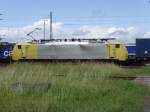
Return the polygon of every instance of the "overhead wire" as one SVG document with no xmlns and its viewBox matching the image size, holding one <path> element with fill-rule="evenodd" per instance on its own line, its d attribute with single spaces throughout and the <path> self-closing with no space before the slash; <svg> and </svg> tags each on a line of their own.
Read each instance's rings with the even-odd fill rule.
<svg viewBox="0 0 150 112">
<path fill-rule="evenodd" d="M 63 25 L 66 26 L 74 26 L 89 25 L 96 25 L 107 24 L 105 25 L 110 24 L 116 24 L 121 23 L 119 24 L 124 24 L 125 21 L 128 24 L 150 24 L 149 18 L 150 20 L 150 15 L 144 16 L 140 15 L 142 16 L 106 16 L 90 17 L 66 17 L 63 19 L 64 18 L 60 18 L 64 21 Z M 113 20 L 110 20 L 111 19 Z"/>
</svg>

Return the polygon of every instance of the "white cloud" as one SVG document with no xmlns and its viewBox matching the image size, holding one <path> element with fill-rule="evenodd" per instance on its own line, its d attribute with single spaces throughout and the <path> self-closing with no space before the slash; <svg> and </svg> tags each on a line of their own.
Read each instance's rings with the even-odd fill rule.
<svg viewBox="0 0 150 112">
<path fill-rule="evenodd" d="M 36 28 L 40 28 L 42 30 L 39 30 L 35 31 L 32 35 L 35 37 L 33 38 L 39 39 L 43 38 L 43 29 L 44 25 L 42 24 L 44 24 L 43 20 L 42 20 L 35 22 L 31 25 L 26 26 L 22 27 L 14 27 L 8 28 L 4 27 L 6 28 L 2 27 L 0 29 L 0 35 L 3 39 L 4 37 L 4 41 L 17 42 L 24 41 L 28 41 L 32 40 L 31 38 L 27 36 L 28 33 L 32 31 Z M 60 22 L 55 22 L 57 23 L 53 23 L 53 32 L 55 33 L 59 32 L 59 31 L 61 28 L 63 24 Z M 47 20 L 45 20 L 46 26 L 46 35 L 48 38 L 49 32 L 49 26 L 50 22 L 47 18 Z M 6 36 L 3 36 L 4 35 Z"/>
<path fill-rule="evenodd" d="M 150 32 L 146 32 L 144 35 L 144 38 L 150 38 Z"/>
<path fill-rule="evenodd" d="M 105 28 L 97 26 L 86 26 L 82 27 L 78 30 L 74 32 L 78 32 L 78 34 L 82 34 L 81 37 L 88 38 L 116 38 L 118 40 L 128 42 L 135 42 L 135 39 L 138 38 L 143 38 L 145 33 L 144 31 L 138 28 L 134 27 L 123 28 L 119 27 L 107 27 Z M 150 36 L 150 33 L 149 34 Z"/>
<path fill-rule="evenodd" d="M 149 38 L 150 36 L 150 32 L 143 31 L 142 29 L 134 27 L 129 27 L 125 28 L 121 27 L 109 27 L 91 26 L 86 26 L 86 25 L 76 28 L 68 28 L 64 27 L 62 22 L 57 22 L 53 23 L 53 31 L 55 38 L 116 38 L 120 41 L 130 42 L 134 42 L 136 38 Z M 43 20 L 38 20 L 40 21 L 35 22 L 31 25 L 26 26 L 22 27 L 6 28 L 0 28 L 0 35 L 6 35 L 5 37 L 6 42 L 7 41 L 28 41 L 32 39 L 26 35 L 28 33 L 32 31 L 36 28 L 42 28 L 42 30 L 37 31 L 33 33 L 33 35 L 36 39 L 40 39 L 43 38 Z M 46 36 L 48 39 L 49 35 L 49 27 L 50 23 L 49 19 L 46 20 Z"/>
</svg>

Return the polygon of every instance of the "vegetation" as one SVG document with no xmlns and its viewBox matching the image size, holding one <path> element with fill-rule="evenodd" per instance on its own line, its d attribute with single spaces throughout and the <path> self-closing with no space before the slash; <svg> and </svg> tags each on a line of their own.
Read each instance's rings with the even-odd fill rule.
<svg viewBox="0 0 150 112">
<path fill-rule="evenodd" d="M 0 67 L 0 112 L 142 112 L 144 108 L 145 97 L 150 93 L 146 86 L 131 81 L 115 80 L 108 80 L 107 78 L 108 76 L 121 75 L 141 75 L 149 74 L 150 72 L 149 67 L 144 67 L 137 69 L 129 69 L 121 68 L 117 66 L 110 64 L 44 64 L 36 63 L 32 64 L 26 63 L 21 64 L 17 63 L 12 65 L 4 66 Z M 11 89 L 11 85 L 18 82 L 21 83 L 35 84 L 46 83 L 52 84 L 47 92 L 35 92 L 31 91 L 17 92 L 13 92 Z"/>
</svg>

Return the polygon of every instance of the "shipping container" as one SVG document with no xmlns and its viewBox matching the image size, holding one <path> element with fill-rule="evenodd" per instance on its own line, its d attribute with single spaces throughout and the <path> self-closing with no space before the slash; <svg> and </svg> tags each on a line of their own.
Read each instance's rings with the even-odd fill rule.
<svg viewBox="0 0 150 112">
<path fill-rule="evenodd" d="M 126 43 L 126 47 L 128 52 L 128 59 L 135 59 L 136 57 L 136 44 L 134 43 L 128 43 L 127 45 Z"/>
<path fill-rule="evenodd" d="M 128 51 L 128 55 L 136 55 L 136 44 L 134 43 L 128 43 L 126 46 Z"/>
<path fill-rule="evenodd" d="M 145 59 L 150 58 L 150 38 L 145 38 L 143 39 L 136 39 L 136 57 L 138 58 Z"/>
</svg>

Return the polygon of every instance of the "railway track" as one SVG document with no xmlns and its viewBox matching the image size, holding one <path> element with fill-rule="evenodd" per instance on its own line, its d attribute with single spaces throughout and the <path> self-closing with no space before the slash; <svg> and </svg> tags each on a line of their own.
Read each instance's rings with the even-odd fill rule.
<svg viewBox="0 0 150 112">
<path fill-rule="evenodd" d="M 150 76 L 110 76 L 109 79 L 116 80 L 133 80 L 138 81 L 149 82 L 150 84 Z"/>
<path fill-rule="evenodd" d="M 145 64 L 144 66 L 142 65 L 140 66 L 119 66 L 120 68 L 127 69 L 139 69 L 143 67 L 145 67 Z"/>
<path fill-rule="evenodd" d="M 136 76 L 110 76 L 109 79 L 114 80 L 133 80 L 137 78 Z"/>
</svg>

